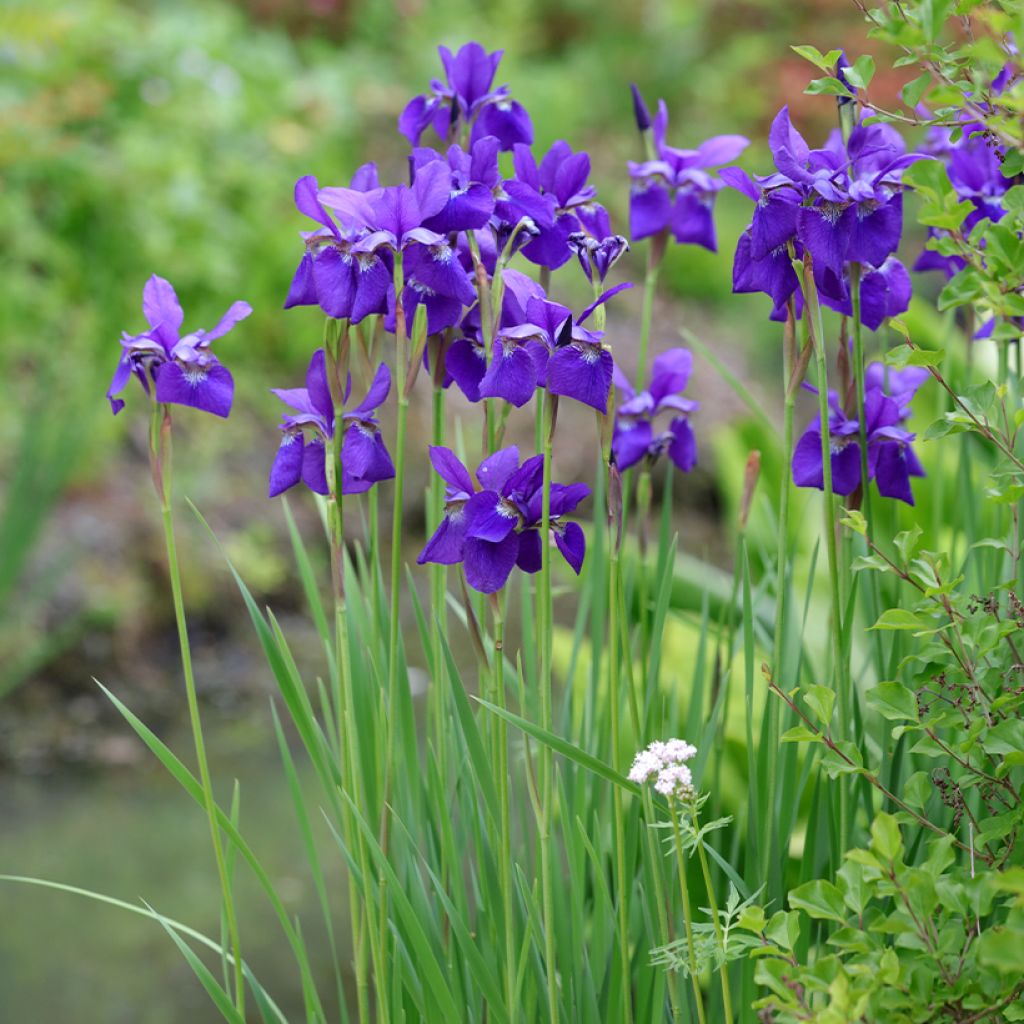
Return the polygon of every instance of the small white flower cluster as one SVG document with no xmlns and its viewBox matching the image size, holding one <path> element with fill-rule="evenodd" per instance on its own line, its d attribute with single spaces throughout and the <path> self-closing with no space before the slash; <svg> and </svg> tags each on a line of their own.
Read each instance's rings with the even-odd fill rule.
<svg viewBox="0 0 1024 1024">
<path fill-rule="evenodd" d="M 697 755 L 697 748 L 681 739 L 671 739 L 665 742 L 655 741 L 636 755 L 628 777 L 634 783 L 643 784 L 654 778 L 654 790 L 669 798 L 690 799 L 695 795 L 691 770 L 685 763 Z"/>
</svg>

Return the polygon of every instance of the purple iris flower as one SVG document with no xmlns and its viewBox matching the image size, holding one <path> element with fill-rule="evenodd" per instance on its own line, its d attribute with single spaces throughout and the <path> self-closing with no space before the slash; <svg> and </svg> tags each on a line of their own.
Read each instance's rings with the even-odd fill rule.
<svg viewBox="0 0 1024 1024">
<path fill-rule="evenodd" d="M 283 436 L 270 473 L 269 496 L 273 497 L 301 482 L 317 494 L 327 494 L 326 451 L 335 431 L 335 407 L 329 386 L 326 353 L 320 348 L 313 355 L 307 371 L 305 388 L 273 389 L 273 393 L 292 409 L 293 413 L 285 416 L 280 428 Z M 364 493 L 375 483 L 396 476 L 393 464 L 385 446 L 374 411 L 386 400 L 392 379 L 387 366 L 382 363 L 378 368 L 365 398 L 357 405 L 343 413 L 344 431 L 341 450 L 342 494 Z M 342 403 L 349 400 L 351 381 L 347 379 Z"/>
<path fill-rule="evenodd" d="M 411 322 L 417 306 L 424 303 L 427 311 L 427 332 L 432 335 L 457 325 L 462 318 L 464 308 L 476 302 L 477 296 L 473 283 L 459 259 L 457 251 L 444 236 L 436 244 L 412 246 L 406 256 L 403 268 L 404 275 L 403 308 L 407 322 Z M 394 289 L 389 292 L 385 329 L 395 331 L 395 314 Z"/>
<path fill-rule="evenodd" d="M 232 375 L 210 351 L 211 343 L 226 334 L 239 322 L 252 314 L 251 306 L 243 301 L 234 302 L 215 327 L 211 331 L 198 330 L 182 336 L 183 311 L 173 287 L 164 278 L 154 275 L 144 285 L 142 311 L 151 329 L 134 336 L 122 333 L 122 352 L 106 395 L 115 416 L 126 403 L 116 396 L 122 393 L 133 373 L 150 394 L 150 380 L 154 381 L 156 401 L 193 407 L 223 417 L 229 416 L 233 399 L 234 385 Z"/>
<path fill-rule="evenodd" d="M 866 369 L 865 416 L 869 480 L 874 479 L 881 495 L 914 504 L 910 478 L 926 475 L 911 445 L 915 435 L 901 426 L 910 414 L 910 402 L 928 372 L 917 368 L 893 372 L 876 363 Z M 861 484 L 861 458 L 858 420 L 845 413 L 835 392 L 829 391 L 829 442 L 833 489 L 836 494 L 851 495 Z M 798 441 L 792 457 L 793 481 L 798 486 L 824 489 L 820 417 L 816 417 Z"/>
<path fill-rule="evenodd" d="M 755 256 L 754 227 L 749 225 L 738 239 L 733 268 L 733 292 L 738 293 L 765 293 L 773 300 L 773 308 L 769 318 L 776 321 L 784 321 L 787 316 L 787 304 L 790 297 L 795 295 L 795 310 L 798 317 L 802 308 L 802 294 L 798 277 L 793 267 L 788 248 L 785 242 L 759 256 Z M 803 250 L 799 243 L 794 243 L 794 253 L 797 258 L 802 258 Z"/>
<path fill-rule="evenodd" d="M 580 217 L 588 230 L 570 233 L 567 241 L 571 249 L 576 255 L 589 281 L 593 282 L 595 274 L 599 283 L 603 284 L 610 269 L 630 248 L 627 240 L 624 236 L 611 233 L 610 219 L 605 208 L 595 204 L 594 208 Z"/>
<path fill-rule="evenodd" d="M 491 88 L 504 51 L 487 53 L 479 43 L 469 41 L 454 56 L 444 45 L 438 48 L 447 81 L 432 80 L 430 94 L 413 97 L 399 118 L 399 130 L 414 147 L 418 146 L 424 131 L 431 125 L 442 142 L 449 142 L 458 137 L 464 125 L 471 125 L 470 142 L 489 135 L 498 139 L 502 150 L 508 150 L 518 143 L 532 144 L 533 132 L 531 120 L 522 105 L 510 98 L 507 86 Z"/>
<path fill-rule="evenodd" d="M 554 346 L 546 363 L 546 385 L 550 394 L 570 397 L 605 415 L 614 372 L 614 361 L 610 351 L 603 343 L 603 332 L 586 330 L 582 325 L 594 310 L 619 292 L 633 286 L 630 282 L 624 282 L 605 292 L 583 311 L 575 321 L 568 319 L 554 333 Z"/>
<path fill-rule="evenodd" d="M 690 472 L 697 463 L 696 441 L 688 416 L 699 407 L 699 402 L 680 396 L 687 385 L 692 369 L 692 354 L 684 348 L 673 348 L 661 354 L 653 361 L 648 389 L 637 393 L 616 365 L 613 379 L 626 400 L 617 408 L 612 443 L 612 450 L 617 468 L 623 472 L 647 457 L 652 462 L 665 452 L 681 471 Z M 674 414 L 667 430 L 654 434 L 654 421 L 660 413 Z"/>
<path fill-rule="evenodd" d="M 515 145 L 513 161 L 517 180 L 542 197 L 548 208 L 548 215 L 543 222 L 538 221 L 539 234 L 521 250 L 530 262 L 555 270 L 563 264 L 574 254 L 569 242 L 570 235 L 586 227 L 584 219 L 595 211 L 596 188 L 586 182 L 590 172 L 590 157 L 584 152 L 574 153 L 567 142 L 558 139 L 537 164 L 528 145 Z"/>
<path fill-rule="evenodd" d="M 605 413 L 614 365 L 610 351 L 603 345 L 603 333 L 588 330 L 582 325 L 595 309 L 632 284 L 625 282 L 605 292 L 575 319 L 568 308 L 548 300 L 541 286 L 515 271 L 504 270 L 505 287 L 500 324 L 489 354 L 486 350 L 479 330 L 479 310 L 470 310 L 463 322 L 464 336 L 452 344 L 446 358 L 446 370 L 472 402 L 488 397 L 501 398 L 518 407 L 529 401 L 537 387 L 546 387 L 552 394 L 568 396 Z"/>
<path fill-rule="evenodd" d="M 855 125 L 846 144 L 836 129 L 822 149 L 812 150 L 792 124 L 785 106 L 773 120 L 769 138 L 777 172 L 754 179 L 738 168 L 723 168 L 721 178 L 756 203 L 751 227 L 741 238 L 734 266 L 735 291 L 765 291 L 774 299 L 773 319 L 783 318 L 781 295 L 791 295 L 799 287 L 786 253 L 789 242 L 811 253 L 816 284 L 824 303 L 849 313 L 848 265 L 855 262 L 876 270 L 884 267 L 898 246 L 902 230 L 902 170 L 924 156 L 918 153 L 907 154 L 902 139 L 890 125 Z"/>
<path fill-rule="evenodd" d="M 519 449 L 512 445 L 487 457 L 476 470 L 479 491 L 467 469 L 449 449 L 434 446 L 429 453 L 435 469 L 447 484 L 444 519 L 417 559 L 419 563 L 463 564 L 468 585 L 483 593 L 501 591 L 515 567 L 532 574 L 541 569 L 542 547 L 543 455 L 537 455 L 519 464 Z M 589 487 L 582 483 L 569 485 L 552 484 L 550 503 L 550 530 L 556 545 L 574 572 L 579 573 L 585 556 L 585 535 L 578 523 L 561 521 L 591 493 Z"/>
<path fill-rule="evenodd" d="M 318 198 L 318 180 L 310 175 L 299 179 L 294 190 L 295 204 L 300 211 L 322 226 L 317 230 L 303 234 L 306 249 L 295 274 L 285 303 L 285 308 L 303 305 L 319 305 L 326 315 L 358 323 L 367 316 L 385 312 L 392 273 L 389 254 L 359 250 L 355 247 L 370 231 L 362 224 L 340 229 Z M 357 170 L 351 181 L 350 190 L 361 193 L 380 191 L 375 164 L 367 164 Z"/>
<path fill-rule="evenodd" d="M 453 342 L 446 354 L 446 372 L 471 402 L 478 402 L 484 397 L 502 397 L 514 404 L 523 405 L 543 379 L 542 374 L 546 357 L 546 348 L 550 341 L 542 325 L 532 324 L 527 311 L 531 300 L 544 301 L 545 293 L 539 284 L 518 271 L 508 268 L 501 273 L 504 288 L 499 329 L 489 354 L 486 349 L 481 331 L 479 306 L 473 306 L 461 321 L 462 336 Z M 527 380 L 530 392 L 524 396 Z M 507 358 L 510 366 L 501 366 Z"/>
<path fill-rule="evenodd" d="M 659 99 L 658 112 L 652 124 L 656 158 L 641 163 L 629 162 L 629 171 L 632 182 L 630 201 L 630 234 L 636 240 L 670 230 L 678 243 L 696 244 L 716 252 L 716 236 L 712 213 L 715 197 L 722 185 L 712 169 L 735 159 L 749 144 L 749 140 L 739 135 L 716 136 L 704 142 L 695 150 L 682 150 L 668 145 L 665 140 L 668 123 L 668 111 L 664 101 Z"/>
<path fill-rule="evenodd" d="M 603 332 L 587 330 L 577 323 L 567 321 L 547 362 L 547 386 L 551 394 L 570 397 L 604 414 L 607 410 L 607 404 L 613 376 L 614 364 L 610 351 L 602 344 Z"/>
<path fill-rule="evenodd" d="M 886 319 L 904 313 L 909 307 L 912 291 L 910 276 L 904 265 L 891 255 L 876 269 L 870 270 L 861 277 L 861 322 L 871 330 L 877 330 Z M 826 304 L 840 312 L 852 315 L 852 307 L 845 303 L 838 304 L 826 299 Z"/>
<path fill-rule="evenodd" d="M 346 230 L 367 232 L 353 247 L 353 252 L 374 252 L 382 248 L 399 251 L 415 243 L 430 245 L 440 243 L 445 238 L 437 232 L 424 227 L 424 223 L 443 211 L 449 203 L 452 181 L 451 169 L 444 160 L 436 159 L 415 168 L 412 184 L 373 189 L 365 192 L 355 188 L 331 187 L 318 189 L 317 198 L 322 205 L 334 210 L 338 220 Z"/>
<path fill-rule="evenodd" d="M 428 332 L 436 333 L 458 322 L 464 305 L 475 300 L 473 287 L 448 236 L 425 226 L 450 212 L 454 172 L 447 161 L 437 158 L 413 167 L 412 185 L 378 188 L 365 192 L 352 188 L 323 188 L 316 194 L 320 204 L 334 210 L 343 229 L 357 236 L 350 250 L 359 259 L 379 258 L 378 253 L 404 252 L 403 275 L 404 279 L 403 308 L 409 321 L 419 303 L 425 303 L 428 311 Z M 389 279 L 383 290 L 388 329 L 394 330 L 395 300 L 393 282 Z M 477 220 L 475 213 L 467 209 L 454 212 Z"/>
<path fill-rule="evenodd" d="M 992 143 L 982 124 L 971 121 L 966 114 L 957 142 L 953 142 L 953 129 L 935 126 L 928 131 L 922 152 L 945 163 L 951 184 L 960 199 L 971 203 L 974 207 L 965 219 L 960 231 L 967 237 L 978 222 L 986 219 L 997 223 L 1005 214 L 1003 203 L 1004 194 L 1022 179 L 1004 177 L 1000 169 L 1005 151 Z M 915 271 L 938 270 L 950 279 L 966 266 L 965 261 L 959 256 L 942 254 L 927 247 L 919 256 L 913 267 Z M 929 228 L 928 239 L 940 239 L 947 234 L 943 229 Z"/>
<path fill-rule="evenodd" d="M 450 182 L 447 202 L 440 212 L 424 221 L 424 227 L 445 234 L 484 227 L 493 215 L 495 203 L 491 177 L 497 169 L 498 140 L 488 137 L 468 153 L 456 145 L 450 146 L 444 158 L 433 149 L 419 147 L 414 149 L 411 158 L 414 174 L 429 163 L 445 160 L 450 168 Z"/>
</svg>

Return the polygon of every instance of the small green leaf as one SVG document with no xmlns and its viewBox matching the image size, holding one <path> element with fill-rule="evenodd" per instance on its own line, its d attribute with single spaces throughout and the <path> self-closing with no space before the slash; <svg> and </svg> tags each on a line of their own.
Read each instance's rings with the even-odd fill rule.
<svg viewBox="0 0 1024 1024">
<path fill-rule="evenodd" d="M 867 89 L 875 73 L 875 61 L 871 56 L 866 54 L 858 57 L 852 66 L 846 68 L 843 73 L 850 84 L 859 89 Z"/>
<path fill-rule="evenodd" d="M 851 568 L 854 572 L 870 570 L 885 572 L 889 572 L 893 571 L 891 567 L 882 556 L 874 554 L 855 557 L 851 563 Z"/>
<path fill-rule="evenodd" d="M 1003 176 L 1008 178 L 1012 178 L 1024 172 L 1024 151 L 1008 148 L 1006 152 L 1000 169 Z"/>
<path fill-rule="evenodd" d="M 895 950 L 891 946 L 883 952 L 880 963 L 879 978 L 888 986 L 894 986 L 898 984 L 900 973 L 900 963 L 899 958 Z"/>
<path fill-rule="evenodd" d="M 920 616 L 904 609 L 894 608 L 885 611 L 870 629 L 875 630 L 899 630 L 930 631 L 932 628 L 930 623 Z"/>
<path fill-rule="evenodd" d="M 937 307 L 941 311 L 968 304 L 979 298 L 983 292 L 983 281 L 977 272 L 971 267 L 967 267 L 950 280 L 942 290 L 937 301 Z M 931 226 L 944 226 L 932 224 Z"/>
<path fill-rule="evenodd" d="M 738 917 L 737 924 L 739 927 L 759 934 L 763 932 L 766 926 L 766 918 L 763 907 L 752 905 L 744 908 Z"/>
<path fill-rule="evenodd" d="M 866 880 L 864 866 L 848 858 L 836 873 L 843 893 L 845 905 L 853 912 L 859 915 L 864 911 L 872 897 L 871 889 Z"/>
<path fill-rule="evenodd" d="M 835 693 L 827 687 L 815 684 L 808 687 L 804 692 L 804 699 L 807 704 L 814 712 L 819 722 L 827 726 L 831 720 L 835 699 Z"/>
<path fill-rule="evenodd" d="M 788 912 L 779 911 L 772 915 L 765 930 L 766 937 L 778 946 L 791 951 L 799 938 L 800 930 L 799 914 L 794 911 Z"/>
<path fill-rule="evenodd" d="M 854 98 L 854 93 L 836 77 L 826 77 L 812 80 L 805 89 L 805 93 L 812 95 L 831 95 Z"/>
<path fill-rule="evenodd" d="M 921 527 L 915 524 L 911 530 L 906 531 L 902 531 L 896 535 L 893 542 L 900 554 L 904 562 L 909 561 L 915 550 L 922 533 Z"/>
<path fill-rule="evenodd" d="M 888 720 L 917 720 L 917 702 L 913 692 L 897 681 L 885 681 L 867 691 L 867 704 Z"/>
<path fill-rule="evenodd" d="M 977 957 L 980 964 L 993 968 L 1000 972 L 1018 976 L 1024 973 L 1024 931 L 1015 928 L 998 926 L 985 930 L 978 942 L 977 949 Z"/>
<path fill-rule="evenodd" d="M 903 786 L 902 795 L 905 803 L 912 807 L 923 810 L 931 796 L 934 788 L 928 774 L 922 770 L 911 775 Z M 868 700 L 870 704 L 870 694 Z"/>
<path fill-rule="evenodd" d="M 842 893 L 836 886 L 827 880 L 815 879 L 804 884 L 789 892 L 788 900 L 791 908 L 804 910 L 811 917 L 817 919 L 833 920 L 841 923 L 845 923 L 845 906 Z"/>
<path fill-rule="evenodd" d="M 900 858 L 903 851 L 902 837 L 896 817 L 881 811 L 875 818 L 871 826 L 871 849 L 877 853 L 884 861 L 891 862 Z"/>
<path fill-rule="evenodd" d="M 992 876 L 994 885 L 998 891 L 1013 893 L 1024 897 L 1024 867 L 1016 866 L 1007 869 Z"/>
<path fill-rule="evenodd" d="M 866 535 L 867 527 L 867 522 L 863 514 L 858 510 L 847 510 L 845 515 L 841 520 L 841 524 L 846 527 L 863 536 Z"/>
<path fill-rule="evenodd" d="M 830 50 L 827 54 L 823 54 L 815 47 L 811 45 L 795 45 L 790 48 L 806 60 L 823 71 L 828 72 L 835 68 L 841 54 L 840 50 L 836 49 Z"/>
<path fill-rule="evenodd" d="M 820 736 L 804 725 L 797 725 L 790 728 L 783 733 L 780 738 L 780 742 L 821 742 Z"/>
<path fill-rule="evenodd" d="M 904 344 L 895 347 L 887 352 L 884 358 L 886 365 L 899 369 L 909 366 L 938 366 L 942 364 L 945 354 L 943 350 L 937 349 L 926 349 Z"/>
<path fill-rule="evenodd" d="M 932 83 L 932 78 L 929 72 L 925 72 L 902 88 L 901 93 L 904 104 L 911 109 L 915 109 Z"/>
<path fill-rule="evenodd" d="M 797 54 L 823 71 L 829 70 L 828 65 L 824 63 L 824 58 L 820 51 L 812 45 L 791 45 L 791 49 Z"/>
</svg>

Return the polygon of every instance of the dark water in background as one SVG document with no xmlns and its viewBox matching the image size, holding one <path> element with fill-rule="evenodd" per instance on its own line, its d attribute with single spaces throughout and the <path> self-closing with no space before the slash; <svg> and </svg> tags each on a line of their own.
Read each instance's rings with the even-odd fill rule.
<svg viewBox="0 0 1024 1024">
<path fill-rule="evenodd" d="M 0 776 L 0 873 L 35 876 L 91 889 L 137 904 L 143 899 L 160 912 L 215 938 L 219 930 L 219 889 L 205 814 L 148 755 L 135 767 L 58 773 L 37 777 Z M 0 1024 L 204 1024 L 222 1020 L 170 938 L 157 922 L 71 894 L 0 881 Z M 267 711 L 264 721 L 227 722 L 209 714 L 205 722 L 208 749 L 215 752 L 211 767 L 221 805 L 229 805 L 233 777 L 241 784 L 241 830 L 274 880 L 290 914 L 299 913 L 325 1001 L 333 988 L 330 954 L 296 828 L 293 807 L 276 754 Z M 290 1020 L 303 1017 L 298 975 L 279 926 L 245 864 L 239 863 L 236 874 L 243 955 Z M 346 885 L 337 850 L 324 825 L 321 848 L 337 933 L 347 934 Z M 187 764 L 194 764 L 190 734 L 184 732 L 168 742 Z M 308 786 L 311 818 L 318 824 L 315 788 Z M 219 975 L 219 964 L 203 955 Z"/>
</svg>

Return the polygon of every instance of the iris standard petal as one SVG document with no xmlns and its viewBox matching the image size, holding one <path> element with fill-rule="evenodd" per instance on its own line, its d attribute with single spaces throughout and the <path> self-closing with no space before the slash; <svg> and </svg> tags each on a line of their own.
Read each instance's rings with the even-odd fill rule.
<svg viewBox="0 0 1024 1024">
<path fill-rule="evenodd" d="M 314 353 L 307 368 L 306 381 L 306 389 L 310 403 L 322 419 L 328 431 L 333 431 L 335 411 L 328 380 L 326 354 L 323 349 L 317 349 Z"/>
<path fill-rule="evenodd" d="M 253 312 L 250 304 L 244 301 L 236 301 L 228 309 L 212 330 L 202 332 L 202 339 L 204 343 L 211 342 L 227 334 L 238 323 L 248 317 Z"/>
<path fill-rule="evenodd" d="M 470 495 L 476 490 L 471 476 L 465 466 L 451 450 L 442 446 L 430 446 L 429 451 L 429 458 L 436 472 L 447 484 L 455 490 Z"/>
<path fill-rule="evenodd" d="M 184 314 L 174 288 L 166 279 L 154 275 L 149 278 L 144 286 L 142 308 L 146 320 L 168 352 L 178 340 Z"/>
<path fill-rule="evenodd" d="M 366 416 L 381 406 L 386 400 L 390 391 L 391 383 L 391 373 L 386 363 L 381 362 L 378 367 L 367 393 L 362 402 L 349 411 L 353 414 Z"/>
<path fill-rule="evenodd" d="M 476 472 L 477 478 L 483 488 L 499 492 L 519 466 L 519 451 L 517 446 L 513 445 L 499 450 L 486 458 L 479 465 Z"/>
<path fill-rule="evenodd" d="M 650 394 L 656 403 L 668 395 L 676 394 L 686 388 L 692 371 L 693 357 L 690 351 L 681 347 L 675 347 L 657 355 L 651 366 L 651 377 Z"/>
</svg>

